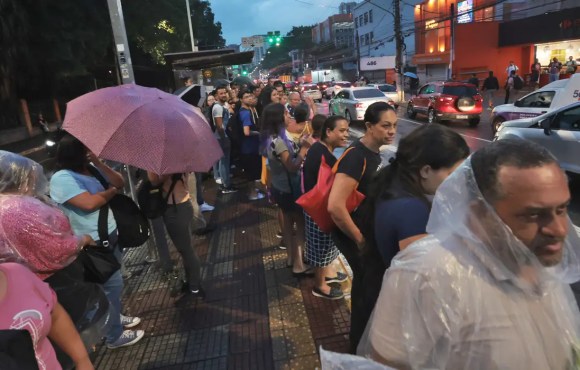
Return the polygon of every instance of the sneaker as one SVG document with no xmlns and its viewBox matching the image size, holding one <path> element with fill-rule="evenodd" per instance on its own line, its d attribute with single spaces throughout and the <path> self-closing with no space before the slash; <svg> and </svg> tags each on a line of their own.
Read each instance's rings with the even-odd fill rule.
<svg viewBox="0 0 580 370">
<path fill-rule="evenodd" d="M 150 264 L 154 263 L 158 261 L 158 259 L 154 256 L 147 255 L 145 258 L 145 262 L 149 264 Z"/>
<path fill-rule="evenodd" d="M 234 193 L 238 191 L 239 190 L 231 186 L 229 187 L 221 187 L 221 190 L 222 194 L 227 194 Z"/>
<path fill-rule="evenodd" d="M 253 200 L 252 201 L 256 200 L 260 200 L 265 198 L 265 195 L 261 193 L 258 192 L 255 196 L 249 197 L 249 200 Z"/>
<path fill-rule="evenodd" d="M 287 247 L 283 244 L 279 244 L 278 247 L 280 250 L 287 250 Z"/>
<path fill-rule="evenodd" d="M 134 331 L 132 330 L 124 330 L 121 336 L 113 343 L 107 344 L 107 348 L 114 349 L 133 345 L 140 341 L 144 336 L 144 330 L 138 330 Z"/>
<path fill-rule="evenodd" d="M 278 231 L 276 234 L 276 237 L 280 239 L 284 238 L 283 237 L 283 235 L 282 231 Z"/>
<path fill-rule="evenodd" d="M 221 185 L 223 184 L 221 178 L 217 178 L 219 179 L 215 179 L 216 184 Z"/>
<path fill-rule="evenodd" d="M 196 288 L 198 289 L 189 289 L 190 296 L 194 297 L 198 297 L 202 299 L 204 299 L 206 296 L 205 291 L 200 287 Z"/>
<path fill-rule="evenodd" d="M 344 297 L 344 293 L 342 291 L 339 287 L 331 287 L 330 292 L 327 294 L 321 291 L 317 288 L 316 287 L 312 289 L 312 294 L 317 297 L 323 298 L 331 300 L 335 300 L 340 299 Z"/>
<path fill-rule="evenodd" d="M 326 284 L 327 283 L 340 283 L 346 281 L 348 277 L 348 275 L 341 272 L 337 272 L 337 276 L 333 277 L 325 277 Z"/>
<path fill-rule="evenodd" d="M 215 207 L 210 205 L 205 202 L 204 203 L 200 205 L 200 211 L 203 212 L 212 212 L 215 208 Z"/>
<path fill-rule="evenodd" d="M 134 317 L 126 316 L 121 314 L 121 324 L 127 329 L 132 328 L 140 324 L 141 320 L 139 317 Z"/>
</svg>

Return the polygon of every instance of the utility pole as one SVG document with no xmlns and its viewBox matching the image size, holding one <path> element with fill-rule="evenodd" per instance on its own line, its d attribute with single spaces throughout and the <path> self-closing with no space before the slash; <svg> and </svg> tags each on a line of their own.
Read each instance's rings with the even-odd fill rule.
<svg viewBox="0 0 580 370">
<path fill-rule="evenodd" d="M 135 83 L 135 82 L 127 36 L 125 26 L 122 8 L 121 4 L 121 0 L 107 0 L 112 27 L 115 45 L 119 67 L 123 84 Z"/>
<path fill-rule="evenodd" d="M 394 14 L 395 39 L 396 43 L 396 52 L 395 67 L 397 75 L 397 86 L 399 91 L 400 102 L 404 100 L 404 89 L 402 81 L 403 67 L 403 54 L 404 42 L 402 34 L 401 25 L 400 0 L 393 0 Z"/>
<path fill-rule="evenodd" d="M 361 79 L 360 78 L 360 73 L 361 69 L 360 62 L 360 57 L 361 59 L 360 52 L 359 37 L 358 28 L 355 32 L 355 37 L 356 51 L 357 71 L 357 80 Z"/>
<path fill-rule="evenodd" d="M 450 7 L 450 58 L 448 75 L 448 79 L 451 79 L 453 75 L 453 64 L 455 53 L 455 4 L 451 4 Z"/>
<path fill-rule="evenodd" d="M 197 51 L 195 46 L 195 42 L 193 32 L 191 14 L 190 5 L 189 0 L 185 0 L 186 4 L 186 8 L 187 12 L 189 29 L 191 42 L 192 50 L 193 52 Z"/>
</svg>

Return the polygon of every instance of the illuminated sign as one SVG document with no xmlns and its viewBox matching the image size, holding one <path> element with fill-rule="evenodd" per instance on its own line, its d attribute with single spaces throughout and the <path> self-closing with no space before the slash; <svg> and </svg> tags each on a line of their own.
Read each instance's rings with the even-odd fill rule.
<svg viewBox="0 0 580 370">
<path fill-rule="evenodd" d="M 474 22 L 473 21 L 473 0 L 465 0 L 457 3 L 457 10 L 458 12 L 457 23 L 461 24 Z"/>
<path fill-rule="evenodd" d="M 437 22 L 433 19 L 432 19 L 425 22 L 425 28 L 426 30 L 430 30 L 438 28 L 438 22 Z"/>
</svg>

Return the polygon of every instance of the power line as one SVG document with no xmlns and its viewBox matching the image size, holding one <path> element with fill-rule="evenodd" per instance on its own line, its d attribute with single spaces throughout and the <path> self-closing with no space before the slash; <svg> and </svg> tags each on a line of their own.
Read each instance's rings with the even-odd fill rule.
<svg viewBox="0 0 580 370">
<path fill-rule="evenodd" d="M 316 4 L 309 2 L 301 0 L 293 0 L 299 3 L 301 3 L 307 5 L 322 7 L 334 9 L 338 9 L 340 7 L 335 6 L 331 6 L 327 5 Z"/>
</svg>

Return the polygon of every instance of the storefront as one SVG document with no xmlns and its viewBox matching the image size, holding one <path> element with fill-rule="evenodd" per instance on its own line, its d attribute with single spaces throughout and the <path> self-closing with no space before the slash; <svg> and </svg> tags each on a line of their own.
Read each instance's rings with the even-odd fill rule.
<svg viewBox="0 0 580 370">
<path fill-rule="evenodd" d="M 507 47 L 517 45 L 530 45 L 535 52 L 535 56 L 542 66 L 542 73 L 540 85 L 547 83 L 549 79 L 547 73 L 548 64 L 556 57 L 563 65 L 572 57 L 578 62 L 580 58 L 580 7 L 560 11 L 500 24 L 499 35 L 499 47 Z M 560 78 L 566 78 L 570 76 L 565 74 L 566 68 L 562 67 Z M 530 66 L 525 66 L 525 73 L 529 73 Z"/>
<path fill-rule="evenodd" d="M 360 60 L 360 74 L 368 79 L 369 81 L 377 83 L 393 83 L 394 79 L 395 56 L 383 56 L 379 57 L 362 57 Z"/>
<path fill-rule="evenodd" d="M 446 80 L 448 74 L 450 54 L 449 52 L 444 52 L 433 55 L 417 55 L 413 58 L 413 62 L 417 67 L 417 75 L 421 83 L 426 82 L 440 80 Z"/>
</svg>

